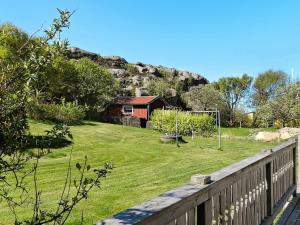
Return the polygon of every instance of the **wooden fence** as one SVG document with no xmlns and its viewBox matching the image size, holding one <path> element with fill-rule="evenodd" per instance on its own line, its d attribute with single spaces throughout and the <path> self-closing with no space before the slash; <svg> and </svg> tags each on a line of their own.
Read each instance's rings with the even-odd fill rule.
<svg viewBox="0 0 300 225">
<path fill-rule="evenodd" d="M 204 184 L 190 183 L 173 190 L 165 193 L 151 200 L 117 214 L 111 218 L 98 222 L 97 225 L 122 225 L 126 224 L 151 225 L 241 225 L 257 225 L 261 224 L 265 225 L 273 223 L 274 219 L 290 196 L 296 193 L 296 169 L 297 139 L 291 139 L 271 149 L 262 151 L 256 155 L 213 173 L 210 176 L 211 182 Z"/>
</svg>

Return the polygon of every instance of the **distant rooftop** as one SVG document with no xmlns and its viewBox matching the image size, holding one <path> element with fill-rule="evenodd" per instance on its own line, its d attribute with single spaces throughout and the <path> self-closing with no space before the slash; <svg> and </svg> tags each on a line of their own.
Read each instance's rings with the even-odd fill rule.
<svg viewBox="0 0 300 225">
<path fill-rule="evenodd" d="M 159 96 L 142 96 L 140 97 L 117 97 L 115 100 L 115 104 L 120 104 L 139 105 L 145 105 L 149 104 Z"/>
</svg>

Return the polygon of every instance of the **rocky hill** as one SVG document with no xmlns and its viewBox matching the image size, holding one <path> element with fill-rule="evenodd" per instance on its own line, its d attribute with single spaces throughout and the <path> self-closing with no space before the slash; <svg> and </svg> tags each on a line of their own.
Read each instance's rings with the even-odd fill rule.
<svg viewBox="0 0 300 225">
<path fill-rule="evenodd" d="M 186 92 L 191 86 L 196 86 L 200 84 L 207 84 L 208 80 L 199 74 L 186 71 L 179 70 L 174 68 L 170 68 L 162 66 L 154 66 L 149 64 L 145 64 L 140 62 L 134 63 L 128 63 L 124 58 L 117 56 L 101 56 L 97 54 L 83 50 L 79 48 L 69 48 L 69 57 L 73 59 L 79 59 L 85 57 L 89 58 L 97 63 L 102 66 L 108 69 L 116 78 L 120 83 L 122 90 L 122 95 L 134 95 L 138 96 L 145 95 L 151 95 L 154 93 L 150 93 L 149 88 L 151 81 L 164 81 L 167 83 L 173 84 L 178 81 Z M 171 84 L 166 91 L 170 93 L 170 97 L 176 97 L 178 90 L 174 87 Z"/>
</svg>

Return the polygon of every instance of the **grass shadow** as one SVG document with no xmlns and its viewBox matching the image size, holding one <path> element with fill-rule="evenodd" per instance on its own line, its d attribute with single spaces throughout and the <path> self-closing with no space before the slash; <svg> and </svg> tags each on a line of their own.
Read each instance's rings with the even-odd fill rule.
<svg viewBox="0 0 300 225">
<path fill-rule="evenodd" d="M 31 123 L 41 123 L 49 125 L 64 124 L 68 125 L 69 126 L 80 126 L 84 125 L 95 126 L 98 124 L 91 122 L 93 121 L 81 121 L 65 122 L 65 123 L 63 122 L 47 120 L 38 120 L 34 119 L 36 120 L 31 119 Z"/>
<path fill-rule="evenodd" d="M 66 147 L 72 144 L 72 141 L 68 140 L 64 138 L 56 138 L 48 136 L 40 136 L 42 135 L 37 136 L 29 135 L 28 137 L 27 135 L 27 140 L 26 149 L 38 148 L 43 149 L 57 149 L 61 148 Z"/>
<path fill-rule="evenodd" d="M 90 121 L 79 121 L 75 123 L 67 124 L 70 126 L 78 126 L 85 125 L 92 126 L 96 126 L 97 124 Z"/>
</svg>

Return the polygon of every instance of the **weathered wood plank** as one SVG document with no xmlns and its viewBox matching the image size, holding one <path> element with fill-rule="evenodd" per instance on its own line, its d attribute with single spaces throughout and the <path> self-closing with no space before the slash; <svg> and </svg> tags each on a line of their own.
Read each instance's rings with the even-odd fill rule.
<svg viewBox="0 0 300 225">
<path fill-rule="evenodd" d="M 292 194 L 294 193 L 296 189 L 296 185 L 292 185 L 288 190 L 283 196 L 281 200 L 277 203 L 276 207 L 274 207 L 273 214 L 265 218 L 265 220 L 260 224 L 263 225 L 269 225 L 273 224 L 273 222 L 278 213 L 280 212 L 284 205 Z"/>
<path fill-rule="evenodd" d="M 187 212 L 187 225 L 196 225 L 196 215 L 195 211 L 196 211 L 194 207 L 193 209 L 192 209 Z"/>
<path fill-rule="evenodd" d="M 186 217 L 186 213 L 184 213 L 184 214 L 180 216 L 180 217 L 176 219 L 176 225 L 186 225 L 187 222 Z"/>
<path fill-rule="evenodd" d="M 283 212 L 280 216 L 277 222 L 276 221 L 276 225 L 283 225 L 287 224 L 287 222 L 289 219 L 295 208 L 297 203 L 299 200 L 299 196 L 295 197 L 292 197 L 292 199 L 288 201 L 287 205 Z"/>
<path fill-rule="evenodd" d="M 209 200 L 204 203 L 205 219 L 205 225 L 210 225 L 212 224 L 213 216 L 213 202 L 211 197 Z"/>
</svg>

